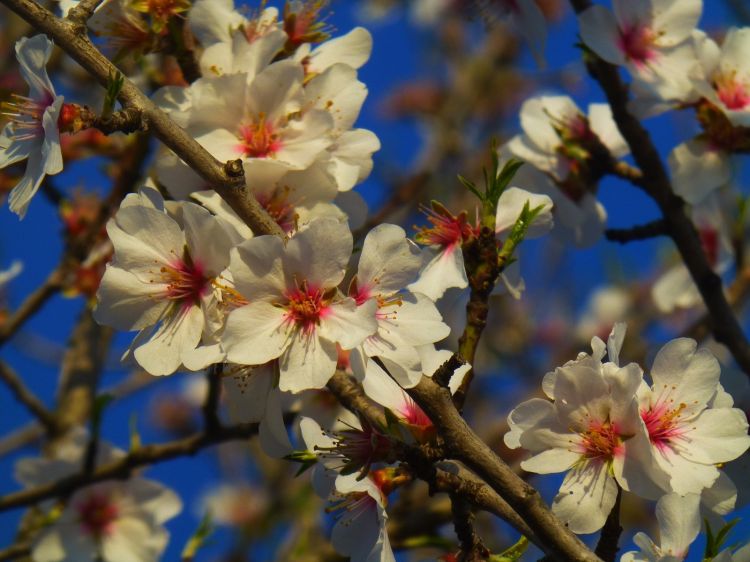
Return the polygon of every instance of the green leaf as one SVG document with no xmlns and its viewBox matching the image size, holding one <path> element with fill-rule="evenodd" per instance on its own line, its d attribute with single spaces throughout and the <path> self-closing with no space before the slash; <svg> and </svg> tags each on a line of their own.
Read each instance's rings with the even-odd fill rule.
<svg viewBox="0 0 750 562">
<path fill-rule="evenodd" d="M 706 534 L 707 538 L 704 556 L 704 560 L 710 560 L 717 556 L 723 550 L 727 537 L 732 530 L 741 519 L 734 519 L 728 522 L 714 535 L 710 525 L 707 519 L 703 519 L 706 527 Z"/>
<path fill-rule="evenodd" d="M 296 477 L 301 475 L 318 462 L 318 457 L 314 452 L 307 450 L 297 450 L 283 457 L 286 460 L 302 464 L 295 475 Z"/>
<path fill-rule="evenodd" d="M 478 197 L 480 201 L 484 202 L 485 196 L 479 192 L 474 183 L 459 174 L 457 177 L 460 182 L 471 192 Z"/>
<path fill-rule="evenodd" d="M 499 554 L 490 556 L 487 562 L 517 562 L 527 549 L 529 544 L 528 540 L 525 536 L 521 536 L 519 540 L 513 545 Z"/>
<path fill-rule="evenodd" d="M 124 83 L 124 76 L 118 71 L 111 72 L 108 78 L 101 116 L 106 117 L 110 115 L 113 111 L 118 97 Z"/>
<path fill-rule="evenodd" d="M 207 544 L 207 540 L 213 533 L 215 528 L 210 510 L 205 513 L 196 530 L 189 539 L 184 548 L 181 555 L 181 560 L 184 562 L 192 561 L 200 548 Z"/>
</svg>

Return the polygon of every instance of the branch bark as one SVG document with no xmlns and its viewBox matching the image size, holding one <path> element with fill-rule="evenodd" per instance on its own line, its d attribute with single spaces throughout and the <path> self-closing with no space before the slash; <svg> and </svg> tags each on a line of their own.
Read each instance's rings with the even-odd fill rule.
<svg viewBox="0 0 750 562">
<path fill-rule="evenodd" d="M 50 433 L 54 432 L 57 425 L 54 416 L 44 405 L 23 383 L 23 382 L 9 365 L 0 360 L 0 377 L 5 383 L 14 395 L 18 401 L 22 403 L 38 420 L 45 428 Z"/>
</svg>

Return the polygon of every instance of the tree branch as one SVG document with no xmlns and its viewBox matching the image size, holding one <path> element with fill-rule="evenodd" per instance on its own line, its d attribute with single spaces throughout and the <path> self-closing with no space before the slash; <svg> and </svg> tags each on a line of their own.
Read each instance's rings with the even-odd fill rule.
<svg viewBox="0 0 750 562">
<path fill-rule="evenodd" d="M 79 473 L 51 483 L 13 493 L 0 497 L 0 512 L 35 504 L 48 499 L 68 495 L 79 489 L 104 480 L 128 478 L 135 469 L 184 456 L 193 455 L 205 448 L 228 441 L 247 439 L 257 434 L 258 424 L 239 424 L 241 425 L 220 428 L 213 432 L 200 432 L 186 438 L 162 444 L 143 446 L 132 451 L 122 458 L 98 468 L 91 474 Z"/>
<path fill-rule="evenodd" d="M 648 133 L 637 118 L 628 111 L 627 106 L 629 97 L 627 88 L 622 82 L 616 67 L 592 55 L 586 64 L 593 78 L 599 82 L 611 106 L 613 117 L 621 134 L 628 144 L 634 159 L 644 177 L 639 184 L 654 200 L 660 208 L 668 231 L 703 298 L 712 319 L 713 334 L 717 341 L 726 345 L 741 368 L 750 376 L 750 345 L 724 294 L 721 279 L 712 269 L 702 249 L 701 241 L 692 222 L 686 213 L 684 201 L 674 193 L 665 167 Z M 590 0 L 570 0 L 576 12 L 580 13 L 591 5 Z"/>
<path fill-rule="evenodd" d="M 59 291 L 62 286 L 63 275 L 61 266 L 50 273 L 46 280 L 33 292 L 28 296 L 14 313 L 0 328 L 0 347 L 18 331 L 25 323 L 32 316 L 54 295 Z"/>
<path fill-rule="evenodd" d="M 247 189 L 241 161 L 220 162 L 214 157 L 184 130 L 175 123 L 128 79 L 124 77 L 124 82 L 117 99 L 126 107 L 138 110 L 155 135 L 159 139 L 219 193 L 256 234 L 275 234 L 283 237 L 283 232 Z M 38 30 L 48 35 L 73 59 L 103 86 L 107 85 L 110 77 L 118 70 L 91 42 L 88 37 L 79 35 L 77 25 L 59 18 L 32 0 L 0 0 L 5 5 Z"/>
<path fill-rule="evenodd" d="M 420 383 L 407 391 L 433 422 L 444 440 L 447 455 L 461 461 L 487 483 L 525 521 L 538 539 L 537 545 L 549 556 L 572 562 L 601 562 L 599 558 L 551 512 L 535 489 L 520 478 L 472 431 L 455 407 L 449 390 L 440 386 L 428 377 L 422 377 Z"/>
<path fill-rule="evenodd" d="M 596 547 L 595 552 L 604 562 L 614 562 L 619 548 L 619 542 L 623 529 L 620 523 L 620 514 L 622 491 L 618 484 L 616 500 L 601 531 L 600 537 Z"/>
<path fill-rule="evenodd" d="M 659 219 L 640 225 L 625 229 L 606 229 L 605 234 L 607 240 L 624 244 L 633 241 L 638 241 L 668 235 L 667 225 L 663 219 Z"/>
<path fill-rule="evenodd" d="M 22 403 L 38 420 L 45 428 L 50 433 L 55 431 L 56 423 L 54 416 L 34 394 L 24 385 L 22 381 L 9 365 L 0 360 L 0 377 L 6 384 L 18 401 Z"/>
</svg>

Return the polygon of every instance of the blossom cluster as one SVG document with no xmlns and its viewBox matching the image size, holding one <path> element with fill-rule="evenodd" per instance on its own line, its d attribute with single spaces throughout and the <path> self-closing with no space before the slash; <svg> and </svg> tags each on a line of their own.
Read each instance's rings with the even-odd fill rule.
<svg viewBox="0 0 750 562">
<path fill-rule="evenodd" d="M 355 561 L 395 561 L 386 528 L 389 496 L 416 477 L 398 453 L 438 443 L 436 426 L 407 392 L 456 358 L 444 342 L 452 333 L 438 306 L 447 291 L 475 290 L 469 262 L 480 250 L 494 274 L 486 293 L 506 291 L 518 300 L 524 291 L 517 250 L 521 241 L 554 231 L 560 240 L 580 247 L 594 244 L 605 231 L 607 212 L 596 197 L 598 182 L 607 175 L 625 175 L 629 150 L 607 104 L 591 104 L 585 114 L 568 95 L 540 95 L 521 105 L 521 132 L 495 151 L 485 193 L 461 178 L 482 204 L 475 217 L 433 200 L 413 239 L 395 223 L 364 228 L 365 204 L 354 190 L 369 176 L 380 142 L 374 133 L 355 126 L 368 91 L 357 73 L 370 57 L 372 37 L 363 27 L 332 39 L 319 14 L 321 3 L 287 3 L 283 11 L 267 6 L 250 15 L 226 0 L 174 1 L 166 14 L 141 1 L 105 0 L 87 25 L 120 54 L 139 45 L 141 55 L 169 36 L 171 16 L 183 17 L 200 45 L 199 76 L 189 83 L 161 87 L 152 101 L 215 159 L 242 168 L 247 190 L 284 235 L 253 232 L 200 174 L 167 148 L 160 146 L 147 181 L 124 197 L 106 224 L 95 266 L 110 258 L 96 291 L 95 321 L 135 335 L 123 358 L 155 376 L 208 370 L 220 378 L 231 419 L 238 423 L 256 423 L 263 451 L 311 466 L 313 487 L 337 517 L 331 540 L 339 552 Z M 591 349 L 544 376 L 544 396 L 523 402 L 509 414 L 505 445 L 531 453 L 520 466 L 532 474 L 567 473 L 551 509 L 574 534 L 600 531 L 623 491 L 655 502 L 662 535 L 657 543 L 642 533 L 635 537 L 641 551 L 625 552 L 622 561 L 683 559 L 700 529 L 700 511 L 716 522 L 738 506 L 738 485 L 728 474 L 750 447 L 747 417 L 721 385 L 719 360 L 688 338 L 673 339 L 658 352 L 647 375 L 639 365 L 619 363 L 626 327 L 617 322 L 605 342 L 594 336 Z M 597 5 L 580 14 L 581 37 L 589 53 L 627 69 L 634 78 L 631 110 L 644 118 L 672 108 L 694 108 L 702 133 L 673 150 L 669 162 L 675 191 L 686 200 L 712 268 L 723 274 L 732 264 L 721 190 L 731 179 L 731 158 L 746 151 L 750 109 L 750 69 L 742 55 L 750 40 L 743 29 L 732 29 L 720 47 L 696 27 L 702 7 L 701 1 L 614 0 L 614 13 Z M 30 552 L 34 562 L 158 560 L 169 538 L 163 524 L 181 510 L 180 499 L 164 486 L 137 476 L 126 481 L 103 480 L 80 488 L 55 507 Z M 56 94 L 45 69 L 54 45 L 43 35 L 18 41 L 15 52 L 30 93 L 3 106 L 10 120 L 0 136 L 0 168 L 28 159 L 25 174 L 10 195 L 10 208 L 22 218 L 43 179 L 63 170 L 60 135 L 79 131 L 87 111 Z M 75 430 L 51 458 L 21 460 L 16 477 L 25 486 L 37 486 L 123 458 L 125 453 Z M 382 425 L 342 410 L 320 412 L 312 398 L 340 375 L 360 388 L 387 422 Z M 701 297 L 682 265 L 654 284 L 653 294 L 660 311 L 693 305 Z M 539 6 L 531 0 L 497 3 L 520 26 L 538 59 L 543 49 Z M 464 363 L 441 382 L 457 396 L 473 366 Z M 455 4 L 416 2 L 414 11 L 423 21 Z M 715 555 L 714 560 L 742 560 L 748 547 Z M 297 436 L 290 434 L 285 414 L 298 413 Z M 593 309 L 586 320 L 598 330 L 614 318 L 599 320 Z"/>
</svg>

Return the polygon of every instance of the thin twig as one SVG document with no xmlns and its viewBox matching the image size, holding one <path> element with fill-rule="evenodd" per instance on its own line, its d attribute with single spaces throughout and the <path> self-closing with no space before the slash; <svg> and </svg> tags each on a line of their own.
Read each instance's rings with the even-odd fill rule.
<svg viewBox="0 0 750 562">
<path fill-rule="evenodd" d="M 475 531 L 473 523 L 474 519 L 474 515 L 471 505 L 463 495 L 456 493 L 451 493 L 450 496 L 453 522 L 456 535 L 459 540 L 460 548 L 459 562 L 480 562 L 485 560 L 489 554 L 489 550 L 485 546 L 480 538 Z"/>
<path fill-rule="evenodd" d="M 5 383 L 14 395 L 18 401 L 22 403 L 38 420 L 45 428 L 50 433 L 55 431 L 56 423 L 54 416 L 34 394 L 31 390 L 26 387 L 23 382 L 9 365 L 0 360 L 0 377 Z"/>
<path fill-rule="evenodd" d="M 614 504 L 601 531 L 599 540 L 596 547 L 595 552 L 604 562 L 614 562 L 619 548 L 619 542 L 623 529 L 620 523 L 620 514 L 622 490 L 618 484 L 617 496 Z"/>
<path fill-rule="evenodd" d="M 12 560 L 26 556 L 28 556 L 31 552 L 31 544 L 26 542 L 22 542 L 13 545 L 7 548 L 0 551 L 0 561 Z"/>
<path fill-rule="evenodd" d="M 207 369 L 206 374 L 208 389 L 203 407 L 203 414 L 205 429 L 208 432 L 213 432 L 220 428 L 221 423 L 218 415 L 218 411 L 221 389 L 221 381 L 223 366 L 222 364 L 215 364 Z"/>
<path fill-rule="evenodd" d="M 102 0 L 81 0 L 77 4 L 70 9 L 67 18 L 71 23 L 79 25 L 82 33 L 85 33 L 85 26 Z"/>
<path fill-rule="evenodd" d="M 200 432 L 186 438 L 162 444 L 142 446 L 122 458 L 98 468 L 91 474 L 79 473 L 44 485 L 13 493 L 0 497 L 0 512 L 36 504 L 47 499 L 64 496 L 91 484 L 105 480 L 127 478 L 135 469 L 184 456 L 193 455 L 205 448 L 228 441 L 247 439 L 257 434 L 258 424 L 241 424 L 235 426 L 223 427 L 212 433 Z"/>
<path fill-rule="evenodd" d="M 50 273 L 46 280 L 26 298 L 14 313 L 0 328 L 0 347 L 9 339 L 54 295 L 61 289 L 63 276 L 62 270 L 59 266 Z"/>
<path fill-rule="evenodd" d="M 639 241 L 668 235 L 667 225 L 663 219 L 658 219 L 648 223 L 625 229 L 606 229 L 605 234 L 606 238 L 610 241 L 624 244 L 633 241 Z"/>
</svg>

